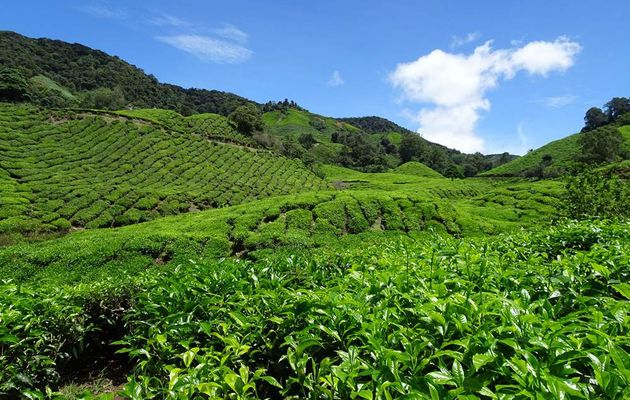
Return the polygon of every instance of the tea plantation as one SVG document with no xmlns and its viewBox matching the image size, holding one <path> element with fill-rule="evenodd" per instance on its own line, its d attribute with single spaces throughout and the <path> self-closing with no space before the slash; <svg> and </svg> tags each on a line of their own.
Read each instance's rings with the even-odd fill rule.
<svg viewBox="0 0 630 400">
<path fill-rule="evenodd" d="M 0 291 L 0 391 L 11 398 L 19 393 L 30 398 L 87 398 L 100 391 L 102 398 L 114 398 L 114 392 L 131 399 L 162 398 L 339 398 L 514 399 L 529 398 L 624 399 L 629 397 L 630 352 L 630 285 L 630 225 L 610 223 L 570 223 L 536 232 L 481 238 L 456 239 L 449 235 L 386 235 L 374 233 L 348 237 L 320 251 L 277 252 L 256 262 L 228 259 L 221 260 L 193 258 L 172 267 L 155 267 L 140 273 L 122 271 L 79 285 L 4 282 Z M 101 375 L 89 382 L 69 379 L 76 370 L 88 366 L 102 367 Z"/>
<path fill-rule="evenodd" d="M 560 218 L 559 207 L 566 196 L 563 181 L 492 178 L 448 179 L 415 160 L 383 173 L 368 173 L 328 164 L 315 165 L 318 176 L 298 160 L 281 156 L 235 130 L 225 117 L 209 113 L 186 117 L 168 110 L 147 109 L 110 112 L 78 109 L 48 110 L 26 105 L 2 104 L 0 116 L 0 398 L 65 399 L 284 399 L 627 399 L 630 395 L 630 224 L 622 219 L 575 222 Z"/>
<path fill-rule="evenodd" d="M 304 167 L 300 162 L 273 154 L 268 151 L 215 140 L 217 136 L 239 142 L 239 137 L 227 123 L 226 118 L 216 115 L 201 115 L 162 125 L 109 113 L 75 111 L 41 112 L 32 107 L 3 104 L 0 108 L 0 183 L 3 189 L 0 205 L 0 235 L 25 234 L 67 230 L 71 228 L 95 228 L 126 225 L 193 210 L 221 207 L 272 196 L 326 188 L 326 183 Z M 149 112 L 122 112 L 131 116 L 152 116 Z"/>
</svg>

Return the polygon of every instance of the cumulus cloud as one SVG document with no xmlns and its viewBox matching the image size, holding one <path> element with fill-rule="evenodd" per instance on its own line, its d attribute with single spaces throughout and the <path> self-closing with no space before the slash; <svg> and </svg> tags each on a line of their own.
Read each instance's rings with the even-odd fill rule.
<svg viewBox="0 0 630 400">
<path fill-rule="evenodd" d="M 158 36 L 157 39 L 176 48 L 194 55 L 205 61 L 210 61 L 218 63 L 236 64 L 246 61 L 252 56 L 253 52 L 247 48 L 239 44 L 206 36 L 199 35 L 181 34 L 182 35 L 164 36 Z"/>
<path fill-rule="evenodd" d="M 572 66 L 581 46 L 565 37 L 560 37 L 552 42 L 539 41 L 527 43 L 523 47 L 496 50 L 491 47 L 492 42 L 488 41 L 474 50 L 472 54 L 453 54 L 438 49 L 411 62 L 399 64 L 389 77 L 393 86 L 401 90 L 403 100 L 418 103 L 432 104 L 432 108 L 423 108 L 417 112 L 415 119 L 420 125 L 419 129 L 426 139 L 467 152 L 484 151 L 484 140 L 474 131 L 482 111 L 490 111 L 491 105 L 485 94 L 490 90 L 496 88 L 501 80 L 510 80 L 520 71 L 545 77 L 553 71 L 563 72 Z"/>
<path fill-rule="evenodd" d="M 327 85 L 331 87 L 335 87 L 343 85 L 345 82 L 342 77 L 339 71 L 335 70 L 327 82 Z"/>
<path fill-rule="evenodd" d="M 457 35 L 452 36 L 451 47 L 459 47 L 472 42 L 475 41 L 481 37 L 481 34 L 478 32 L 471 32 L 469 33 L 468 33 L 464 36 L 455 36 Z"/>
</svg>

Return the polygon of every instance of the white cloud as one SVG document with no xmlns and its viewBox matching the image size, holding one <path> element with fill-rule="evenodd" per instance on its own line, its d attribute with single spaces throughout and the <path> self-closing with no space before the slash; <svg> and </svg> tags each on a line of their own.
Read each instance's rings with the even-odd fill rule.
<svg viewBox="0 0 630 400">
<path fill-rule="evenodd" d="M 192 24 L 185 20 L 175 16 L 168 14 L 161 14 L 161 15 L 151 18 L 148 22 L 153 25 L 160 26 L 165 26 L 181 28 L 182 27 L 190 27 Z"/>
<path fill-rule="evenodd" d="M 343 85 L 345 82 L 341 75 L 339 71 L 335 70 L 332 74 L 327 83 L 328 86 L 335 87 Z"/>
<path fill-rule="evenodd" d="M 158 36 L 157 39 L 176 48 L 194 55 L 203 60 L 218 63 L 236 64 L 246 61 L 252 56 L 253 52 L 249 49 L 239 44 L 229 42 L 224 40 L 198 35 L 191 35 L 181 34 L 183 35 L 163 36 Z"/>
<path fill-rule="evenodd" d="M 578 43 L 570 41 L 567 37 L 563 36 L 553 42 L 537 41 L 529 43 L 515 51 L 512 55 L 513 68 L 516 70 L 520 69 L 525 70 L 531 74 L 538 74 L 546 77 L 551 71 L 564 71 L 573 66 L 575 55 L 580 52 L 581 47 Z"/>
<path fill-rule="evenodd" d="M 223 24 L 223 26 L 212 31 L 219 36 L 242 44 L 246 43 L 248 39 L 248 34 L 234 26 L 229 24 Z"/>
<path fill-rule="evenodd" d="M 577 99 L 577 96 L 566 94 L 568 95 L 554 96 L 544 98 L 541 102 L 545 105 L 550 108 L 559 108 L 564 107 L 568 105 L 574 104 Z"/>
<path fill-rule="evenodd" d="M 461 37 L 456 35 L 452 36 L 451 46 L 452 48 L 457 47 L 459 47 L 472 42 L 475 41 L 481 37 L 481 34 L 478 32 L 471 32 L 464 35 L 466 36 Z"/>
<path fill-rule="evenodd" d="M 581 49 L 580 45 L 562 36 L 552 42 L 531 42 L 522 47 L 496 50 L 492 49 L 490 41 L 478 47 L 470 55 L 449 53 L 438 49 L 411 62 L 399 64 L 389 77 L 393 86 L 401 90 L 403 99 L 412 102 L 433 104 L 433 108 L 424 108 L 417 112 L 415 119 L 420 125 L 419 129 L 427 139 L 467 152 L 484 151 L 484 140 L 474 131 L 481 112 L 490 110 L 490 102 L 485 96 L 489 90 L 497 87 L 501 79 L 512 79 L 518 71 L 525 71 L 533 75 L 545 76 L 554 71 L 564 71 L 573 65 L 575 57 Z"/>
<path fill-rule="evenodd" d="M 115 9 L 99 3 L 93 3 L 80 6 L 77 9 L 82 12 L 99 18 L 114 19 L 123 19 L 127 17 L 127 13 L 122 9 Z"/>
</svg>

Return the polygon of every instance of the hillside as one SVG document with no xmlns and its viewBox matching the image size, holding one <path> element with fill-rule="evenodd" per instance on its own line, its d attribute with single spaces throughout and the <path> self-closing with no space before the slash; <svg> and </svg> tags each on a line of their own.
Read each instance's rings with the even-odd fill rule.
<svg viewBox="0 0 630 400">
<path fill-rule="evenodd" d="M 202 121 L 197 130 L 171 130 L 166 126 L 111 113 L 62 111 L 58 112 L 39 111 L 33 107 L 0 104 L 0 178 L 3 190 L 0 212 L 0 233 L 62 231 L 72 228 L 95 228 L 129 224 L 153 219 L 157 217 L 202 209 L 238 204 L 260 198 L 325 188 L 326 184 L 297 161 L 282 157 L 268 151 L 217 141 L 214 136 L 221 130 L 221 137 L 229 137 L 236 141 L 241 140 L 221 116 L 196 116 L 192 119 L 180 118 L 179 124 Z M 212 133 L 206 136 L 203 128 L 209 125 Z M 136 112 L 144 116 L 147 112 Z"/>
<path fill-rule="evenodd" d="M 412 161 L 403 164 L 397 167 L 394 171 L 398 173 L 411 175 L 423 177 L 432 177 L 436 178 L 438 177 L 442 177 L 442 175 L 421 163 Z"/>
<path fill-rule="evenodd" d="M 557 175 L 561 174 L 568 169 L 571 162 L 577 160 L 581 152 L 579 142 L 579 133 L 563 138 L 549 143 L 537 149 L 530 152 L 523 156 L 508 163 L 492 169 L 481 174 L 483 176 L 523 176 L 533 169 L 541 164 L 545 155 L 551 156 L 551 161 L 549 165 L 545 167 L 545 173 L 552 175 Z M 624 140 L 623 148 L 626 154 L 630 154 L 630 125 L 619 127 Z"/>
<path fill-rule="evenodd" d="M 36 104 L 51 108 L 77 107 L 114 110 L 121 109 L 164 109 L 188 116 L 192 114 L 218 114 L 226 116 L 243 104 L 256 103 L 236 95 L 215 90 L 189 89 L 159 82 L 153 76 L 115 56 L 79 44 L 47 39 L 31 39 L 13 32 L 0 31 L 0 63 L 2 67 L 17 70 L 18 80 L 23 78 L 29 90 L 22 96 Z M 291 158 L 299 158 L 306 163 L 333 163 L 358 170 L 382 172 L 409 161 L 421 162 L 444 175 L 454 163 L 463 175 L 472 176 L 515 158 L 510 154 L 485 156 L 480 154 L 470 155 L 427 141 L 415 133 L 383 118 L 367 117 L 334 119 L 313 114 L 286 100 L 288 108 L 279 110 L 270 103 L 256 106 L 264 110 L 268 104 L 273 109 L 264 115 L 266 137 L 258 141 L 265 147 L 274 149 Z M 312 146 L 308 140 L 300 144 L 299 137 L 310 134 L 316 139 Z"/>
<path fill-rule="evenodd" d="M 234 94 L 214 90 L 196 89 L 185 89 L 175 85 L 161 83 L 153 76 L 115 56 L 78 44 L 43 38 L 39 39 L 32 39 L 14 32 L 0 31 L 0 65 L 22 71 L 26 78 L 49 79 L 73 96 L 103 88 L 121 90 L 125 102 L 140 108 L 159 108 L 175 110 L 186 114 L 195 113 L 215 113 L 227 115 L 237 107 L 250 101 Z"/>
</svg>

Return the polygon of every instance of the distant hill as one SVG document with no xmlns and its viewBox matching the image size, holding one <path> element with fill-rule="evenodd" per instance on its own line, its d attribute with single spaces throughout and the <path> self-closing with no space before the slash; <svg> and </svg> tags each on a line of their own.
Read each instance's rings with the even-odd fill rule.
<svg viewBox="0 0 630 400">
<path fill-rule="evenodd" d="M 80 44 L 42 38 L 38 39 L 29 38 L 14 32 L 0 31 L 0 66 L 20 69 L 28 78 L 39 76 L 46 77 L 74 94 L 89 92 L 101 88 L 118 89 L 122 92 L 125 101 L 135 107 L 148 108 L 161 108 L 175 110 L 185 114 L 196 113 L 214 113 L 226 115 L 240 105 L 251 101 L 234 94 L 214 90 L 196 89 L 185 89 L 175 85 L 160 83 L 153 75 L 148 75 L 142 70 L 116 57 Z"/>
<path fill-rule="evenodd" d="M 0 70 L 4 70 L 22 80 L 29 88 L 29 94 L 24 96 L 34 103 L 49 108 L 82 108 L 115 110 L 132 109 L 134 113 L 126 115 L 156 122 L 155 117 L 169 129 L 180 132 L 199 129 L 208 123 L 209 114 L 228 115 L 238 107 L 247 103 L 256 104 L 261 110 L 268 111 L 264 115 L 265 128 L 263 134 L 253 138 L 240 136 L 238 142 L 276 150 L 289 158 L 301 159 L 305 164 L 330 163 L 367 172 L 383 172 L 410 161 L 420 162 L 443 174 L 452 169 L 454 163 L 464 176 L 472 176 L 515 158 L 509 154 L 485 156 L 479 153 L 470 155 L 427 141 L 416 133 L 378 116 L 335 119 L 310 113 L 293 102 L 259 104 L 234 94 L 214 90 L 196 89 L 185 89 L 175 85 L 161 83 L 153 76 L 119 58 L 80 44 L 48 39 L 32 39 L 13 32 L 0 31 Z M 183 115 L 206 115 L 177 121 L 184 125 L 174 126 L 167 121 L 165 109 Z M 151 114 L 150 109 L 161 109 L 161 115 Z"/>
<path fill-rule="evenodd" d="M 551 157 L 551 162 L 545 168 L 545 173 L 552 176 L 561 174 L 568 169 L 570 163 L 576 160 L 580 154 L 579 133 L 549 143 L 519 158 L 485 172 L 480 175 L 485 176 L 526 176 L 534 168 L 540 165 L 546 155 Z M 624 139 L 625 153 L 630 154 L 630 125 L 619 127 L 619 129 Z"/>
</svg>

